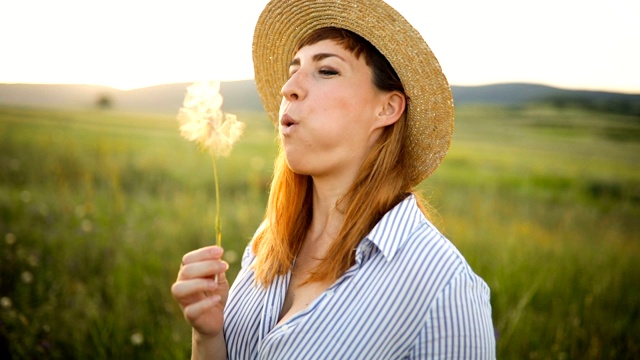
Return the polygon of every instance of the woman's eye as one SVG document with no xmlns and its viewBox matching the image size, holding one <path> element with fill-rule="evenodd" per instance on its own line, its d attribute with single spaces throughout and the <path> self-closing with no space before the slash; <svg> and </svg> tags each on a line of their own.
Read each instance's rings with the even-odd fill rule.
<svg viewBox="0 0 640 360">
<path fill-rule="evenodd" d="M 338 75 L 338 72 L 334 70 L 330 69 L 322 69 L 318 71 L 320 72 L 319 73 L 324 76 L 333 76 Z"/>
</svg>

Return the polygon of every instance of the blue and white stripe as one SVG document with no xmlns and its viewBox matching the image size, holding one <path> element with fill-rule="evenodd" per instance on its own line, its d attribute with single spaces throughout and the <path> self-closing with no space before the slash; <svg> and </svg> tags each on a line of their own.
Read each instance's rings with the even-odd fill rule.
<svg viewBox="0 0 640 360">
<path fill-rule="evenodd" d="M 410 196 L 388 212 L 356 249 L 356 264 L 311 304 L 308 308 L 276 326 L 279 313 L 289 284 L 290 274 L 279 277 L 266 289 L 256 284 L 250 265 L 255 258 L 248 247 L 243 258 L 243 268 L 233 284 L 225 311 L 225 333 L 229 359 L 431 359 L 435 358 L 472 359 L 495 359 L 495 341 L 492 322 L 489 289 L 485 282 L 475 274 L 455 247 L 425 219 L 417 206 L 415 198 Z"/>
</svg>

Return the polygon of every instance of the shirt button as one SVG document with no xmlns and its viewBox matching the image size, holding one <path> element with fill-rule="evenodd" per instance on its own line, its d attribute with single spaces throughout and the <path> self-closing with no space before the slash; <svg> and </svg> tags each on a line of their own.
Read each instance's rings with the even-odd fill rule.
<svg viewBox="0 0 640 360">
<path fill-rule="evenodd" d="M 289 330 L 289 328 L 287 324 L 283 324 L 281 329 L 282 329 L 283 332 L 288 332 Z"/>
</svg>

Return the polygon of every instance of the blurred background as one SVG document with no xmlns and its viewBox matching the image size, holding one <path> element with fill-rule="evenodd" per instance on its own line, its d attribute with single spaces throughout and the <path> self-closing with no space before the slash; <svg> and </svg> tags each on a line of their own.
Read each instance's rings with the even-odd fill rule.
<svg viewBox="0 0 640 360">
<path fill-rule="evenodd" d="M 239 269 L 239 257 L 263 216 L 276 148 L 276 132 L 264 113 L 252 79 L 251 38 L 255 21 L 266 1 L 169 1 L 159 4 L 146 1 L 25 1 L 0 4 L 0 255 L 0 359 L 62 358 L 189 358 L 191 333 L 170 293 L 183 253 L 214 243 L 215 190 L 210 156 L 180 137 L 176 115 L 191 81 L 211 79 L 222 80 L 223 108 L 248 126 L 229 157 L 220 159 L 223 240 L 232 280 Z M 439 170 L 419 187 L 429 200 L 435 225 L 456 245 L 492 290 L 492 304 L 499 359 L 636 359 L 640 353 L 640 113 L 640 26 L 635 19 L 639 5 L 630 1 L 543 1 L 530 4 L 493 0 L 478 3 L 460 0 L 437 4 L 388 0 L 421 32 L 437 56 L 452 85 L 456 108 L 456 128 L 451 148 Z"/>
</svg>

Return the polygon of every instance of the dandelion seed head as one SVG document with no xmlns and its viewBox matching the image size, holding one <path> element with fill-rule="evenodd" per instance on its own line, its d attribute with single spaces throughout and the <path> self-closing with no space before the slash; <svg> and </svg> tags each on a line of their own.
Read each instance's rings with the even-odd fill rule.
<svg viewBox="0 0 640 360">
<path fill-rule="evenodd" d="M 32 273 L 28 271 L 25 271 L 21 273 L 21 280 L 26 284 L 30 284 L 32 283 L 34 278 Z"/>
<path fill-rule="evenodd" d="M 202 150 L 207 150 L 215 156 L 227 156 L 230 152 L 234 142 L 238 140 L 244 129 L 244 123 L 238 121 L 235 115 L 224 113 L 221 109 L 223 99 L 219 92 L 220 83 L 215 81 L 195 83 L 187 88 L 187 93 L 184 100 L 183 105 L 178 114 L 179 127 L 181 135 L 188 140 L 196 142 Z"/>
<path fill-rule="evenodd" d="M 0 307 L 4 309 L 8 309 L 12 307 L 12 302 L 10 298 L 6 297 L 2 297 L 1 299 L 0 297 Z"/>
<path fill-rule="evenodd" d="M 143 344 L 144 342 L 144 338 L 143 334 L 139 332 L 136 332 L 132 334 L 130 339 L 132 344 L 135 346 L 139 346 Z"/>
<path fill-rule="evenodd" d="M 183 103 L 184 107 L 190 108 L 195 106 L 202 105 L 202 108 L 220 109 L 222 105 L 223 99 L 219 92 L 220 88 L 220 81 L 203 81 L 194 83 L 187 88 L 187 95 Z"/>
</svg>

